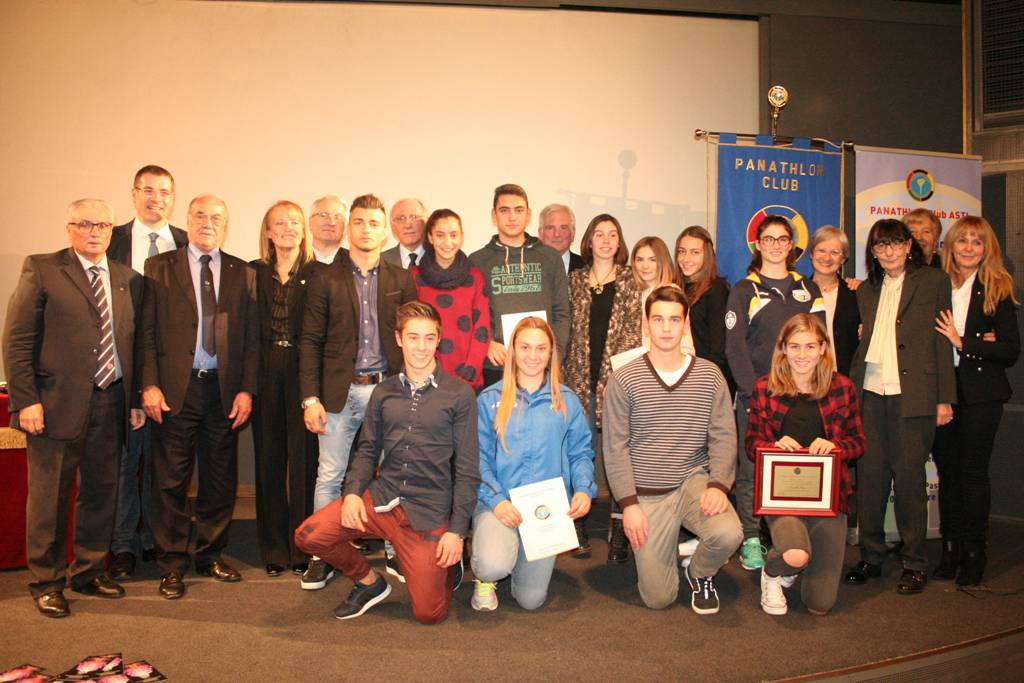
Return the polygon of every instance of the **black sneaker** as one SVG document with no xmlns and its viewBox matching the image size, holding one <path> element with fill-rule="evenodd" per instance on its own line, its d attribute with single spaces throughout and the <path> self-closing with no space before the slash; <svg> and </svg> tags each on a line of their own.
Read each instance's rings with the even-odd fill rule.
<svg viewBox="0 0 1024 683">
<path fill-rule="evenodd" d="M 406 579 L 402 573 L 400 564 L 397 555 L 389 555 L 385 554 L 385 572 L 397 578 L 396 579 L 402 583 L 406 583 Z"/>
<path fill-rule="evenodd" d="M 585 559 L 591 557 L 591 548 L 588 534 L 585 527 L 585 519 L 576 519 L 574 523 L 576 533 L 579 547 L 571 551 L 573 557 L 579 559 Z"/>
<path fill-rule="evenodd" d="M 620 518 L 612 518 L 611 523 L 607 563 L 620 564 L 625 563 L 629 557 L 629 542 L 624 531 L 623 520 Z"/>
<path fill-rule="evenodd" d="M 350 540 L 350 545 L 364 555 L 369 555 L 373 553 L 373 550 L 369 542 L 364 539 L 356 539 L 351 541 Z"/>
<path fill-rule="evenodd" d="M 356 582 L 352 590 L 346 600 L 335 608 L 334 613 L 335 617 L 340 620 L 355 618 L 363 614 L 372 607 L 386 598 L 391 593 L 391 588 L 382 575 L 378 575 L 376 580 L 373 584 L 366 586 Z"/>
<path fill-rule="evenodd" d="M 303 590 L 318 590 L 324 588 L 329 580 L 334 576 L 335 572 L 334 568 L 323 560 L 318 557 L 313 557 L 309 563 L 308 567 L 302 575 L 300 585 Z"/>
<path fill-rule="evenodd" d="M 714 584 L 714 577 L 699 577 L 695 578 L 691 575 L 689 566 L 687 566 L 684 573 L 692 592 L 691 597 L 691 606 L 695 613 L 705 615 L 719 612 L 720 602 Z"/>
</svg>

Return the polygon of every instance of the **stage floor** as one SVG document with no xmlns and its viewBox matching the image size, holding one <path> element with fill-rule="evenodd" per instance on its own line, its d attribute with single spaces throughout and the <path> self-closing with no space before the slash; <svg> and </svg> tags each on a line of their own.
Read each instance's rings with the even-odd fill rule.
<svg viewBox="0 0 1024 683">
<path fill-rule="evenodd" d="M 841 586 L 838 603 L 830 617 L 813 617 L 802 608 L 797 587 L 787 592 L 791 612 L 783 617 L 768 616 L 759 607 L 759 574 L 744 571 L 734 557 L 716 581 L 723 605 L 719 615 L 698 617 L 683 600 L 663 612 L 645 609 L 638 598 L 633 565 L 606 566 L 606 543 L 595 539 L 592 559 L 559 558 L 547 605 L 531 614 L 515 606 L 506 581 L 499 587 L 500 609 L 494 613 L 478 613 L 470 609 L 471 583 L 457 591 L 448 620 L 428 628 L 413 621 L 405 588 L 389 577 L 394 589 L 389 599 L 358 620 L 335 621 L 330 610 L 347 596 L 351 582 L 338 577 L 321 591 L 301 591 L 296 576 L 267 577 L 257 557 L 254 521 L 235 522 L 228 557 L 245 575 L 240 584 L 222 584 L 192 575 L 186 577 L 189 592 L 183 600 L 167 601 L 157 596 L 158 569 L 143 564 L 136 579 L 126 582 L 127 598 L 110 602 L 67 592 L 73 616 L 51 621 L 38 614 L 26 591 L 27 570 L 0 571 L 0 603 L 6 624 L 0 637 L 0 670 L 30 661 L 55 674 L 88 655 L 121 651 L 127 660 L 148 659 L 172 681 L 371 680 L 536 680 L 547 677 L 605 680 L 765 680 L 827 671 L 894 658 L 1024 626 L 1024 525 L 993 521 L 987 594 L 956 592 L 951 583 L 930 583 L 923 595 L 904 597 L 893 592 L 899 570 L 895 561 L 886 565 L 885 577 L 860 587 Z M 850 547 L 846 558 L 852 564 L 858 553 Z M 592 527 L 605 510 L 602 506 L 592 516 Z M 1002 680 L 1021 679 L 1019 669 Z M 931 553 L 938 554 L 938 541 L 930 541 Z"/>
</svg>

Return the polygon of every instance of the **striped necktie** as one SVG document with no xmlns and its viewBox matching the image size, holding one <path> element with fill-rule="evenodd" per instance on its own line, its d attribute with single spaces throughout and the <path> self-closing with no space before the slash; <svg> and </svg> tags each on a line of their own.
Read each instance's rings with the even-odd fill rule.
<svg viewBox="0 0 1024 683">
<path fill-rule="evenodd" d="M 115 378 L 116 369 L 114 361 L 114 342 L 109 302 L 108 302 L 101 274 L 101 269 L 97 266 L 88 268 L 92 276 L 91 283 L 93 293 L 101 318 L 101 338 L 94 381 L 96 386 L 101 389 L 107 389 Z"/>
</svg>

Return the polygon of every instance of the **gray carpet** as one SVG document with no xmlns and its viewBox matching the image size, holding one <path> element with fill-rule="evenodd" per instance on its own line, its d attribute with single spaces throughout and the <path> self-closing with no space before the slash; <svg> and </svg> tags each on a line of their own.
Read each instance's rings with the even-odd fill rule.
<svg viewBox="0 0 1024 683">
<path fill-rule="evenodd" d="M 931 583 L 922 596 L 902 597 L 892 591 L 899 573 L 895 562 L 887 564 L 885 577 L 862 587 L 842 587 L 833 615 L 814 618 L 801 608 L 797 588 L 788 591 L 790 614 L 774 618 L 760 611 L 758 574 L 745 572 L 734 558 L 723 570 L 717 583 L 723 607 L 718 615 L 699 617 L 683 602 L 658 613 L 640 605 L 632 565 L 606 566 L 606 543 L 595 539 L 593 559 L 559 558 L 547 606 L 531 614 L 515 606 L 505 583 L 498 589 L 502 605 L 493 613 L 475 613 L 468 604 L 472 589 L 466 584 L 457 592 L 447 622 L 427 628 L 412 620 L 406 590 L 394 581 L 392 597 L 359 619 L 340 623 L 330 612 L 349 593 L 350 581 L 338 577 L 320 592 L 301 591 L 295 576 L 267 577 L 257 559 L 254 521 L 235 522 L 228 558 L 243 572 L 244 582 L 230 585 L 188 575 L 188 596 L 177 602 L 157 597 L 157 569 L 143 564 L 137 578 L 126 583 L 128 597 L 110 602 L 67 592 L 73 611 L 71 618 L 50 621 L 38 614 L 25 589 L 26 570 L 0 572 L 0 597 L 6 625 L 0 636 L 0 670 L 28 661 L 59 673 L 87 655 L 121 650 L 128 661 L 147 658 L 172 681 L 371 680 L 535 680 L 541 677 L 607 679 L 763 680 L 836 669 L 940 647 L 1024 624 L 1024 594 L 996 596 L 1024 588 L 1024 525 L 993 522 L 988 594 L 975 597 L 953 590 L 951 584 Z M 856 560 L 856 549 L 848 549 L 848 562 Z M 932 541 L 933 560 L 939 545 Z"/>
</svg>

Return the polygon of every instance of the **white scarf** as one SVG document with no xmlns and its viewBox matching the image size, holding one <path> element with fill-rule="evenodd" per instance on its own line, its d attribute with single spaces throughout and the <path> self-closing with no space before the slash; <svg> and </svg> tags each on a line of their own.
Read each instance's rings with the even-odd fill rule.
<svg viewBox="0 0 1024 683">
<path fill-rule="evenodd" d="M 869 363 L 878 364 L 881 370 L 882 380 L 885 385 L 899 385 L 899 371 L 895 331 L 895 327 L 905 272 L 894 278 L 887 275 L 884 278 L 872 334 L 865 360 Z"/>
</svg>

